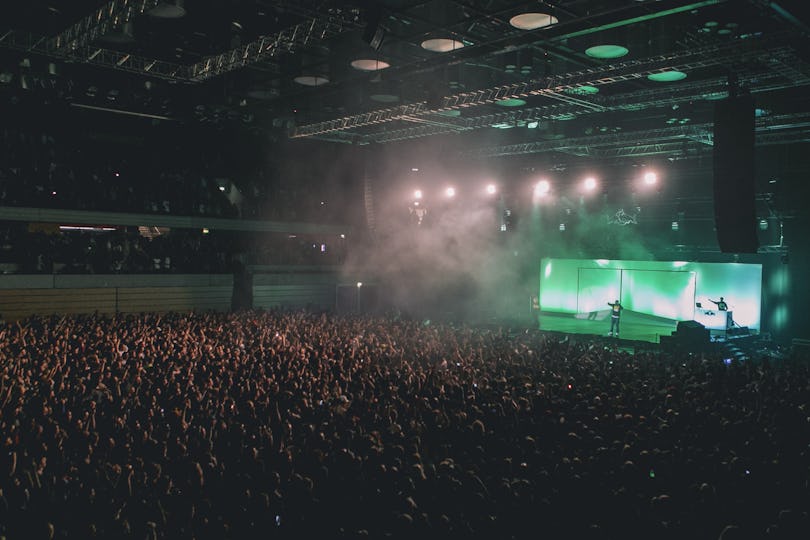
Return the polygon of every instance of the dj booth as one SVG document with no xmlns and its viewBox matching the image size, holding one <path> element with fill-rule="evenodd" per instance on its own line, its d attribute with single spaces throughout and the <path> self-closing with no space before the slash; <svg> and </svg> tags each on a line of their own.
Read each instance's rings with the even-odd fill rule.
<svg viewBox="0 0 810 540">
<path fill-rule="evenodd" d="M 726 330 L 733 327 L 733 313 L 730 311 L 721 311 L 713 309 L 696 308 L 694 320 L 700 323 L 706 328 L 712 330 Z"/>
</svg>

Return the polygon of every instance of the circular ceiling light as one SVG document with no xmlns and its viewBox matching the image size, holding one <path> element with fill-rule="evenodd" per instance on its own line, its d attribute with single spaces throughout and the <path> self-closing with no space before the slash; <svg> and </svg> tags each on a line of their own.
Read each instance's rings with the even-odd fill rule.
<svg viewBox="0 0 810 540">
<path fill-rule="evenodd" d="M 550 14 L 542 13 L 522 13 L 511 18 L 509 22 L 515 28 L 523 30 L 532 30 L 549 26 L 557 23 L 558 19 Z"/>
<path fill-rule="evenodd" d="M 376 59 L 357 59 L 352 61 L 351 61 L 350 65 L 355 69 L 361 71 L 368 71 L 366 72 L 382 70 L 390 67 L 390 64 L 384 61 Z"/>
<path fill-rule="evenodd" d="M 508 98 L 510 99 L 505 99 L 495 102 L 495 104 L 500 106 L 507 107 L 513 107 L 522 106 L 526 104 L 526 100 L 515 98 Z"/>
<path fill-rule="evenodd" d="M 625 47 L 618 45 L 599 45 L 588 48 L 585 52 L 587 56 L 602 59 L 613 59 L 622 57 L 628 54 L 629 50 Z"/>
<path fill-rule="evenodd" d="M 391 94 L 373 94 L 369 96 L 371 100 L 382 103 L 394 103 L 399 101 L 399 96 Z"/>
<path fill-rule="evenodd" d="M 685 79 L 688 75 L 686 73 L 679 71 L 666 71 L 666 72 L 650 74 L 647 78 L 652 81 L 659 82 L 673 82 Z"/>
<path fill-rule="evenodd" d="M 301 85 L 308 86 L 320 86 L 329 83 L 328 77 L 321 75 L 301 75 L 294 78 L 295 82 Z"/>
<path fill-rule="evenodd" d="M 427 39 L 420 44 L 423 49 L 435 52 L 450 52 L 464 47 L 464 43 L 457 40 L 446 38 Z"/>
</svg>

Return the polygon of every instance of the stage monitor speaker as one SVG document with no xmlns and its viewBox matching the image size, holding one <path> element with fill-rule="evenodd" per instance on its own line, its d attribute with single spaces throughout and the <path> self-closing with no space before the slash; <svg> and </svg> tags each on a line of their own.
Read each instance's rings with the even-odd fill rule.
<svg viewBox="0 0 810 540">
<path fill-rule="evenodd" d="M 758 248 L 757 226 L 755 202 L 755 113 L 753 96 L 746 95 L 729 98 L 716 103 L 714 115 L 714 136 L 713 140 L 714 160 L 714 208 L 717 237 L 720 249 L 725 253 L 756 253 Z"/>
<path fill-rule="evenodd" d="M 677 323 L 677 327 L 676 331 L 679 333 L 691 331 L 695 331 L 700 330 L 705 328 L 704 325 L 697 321 L 693 320 L 686 320 L 684 321 L 680 321 Z"/>
</svg>

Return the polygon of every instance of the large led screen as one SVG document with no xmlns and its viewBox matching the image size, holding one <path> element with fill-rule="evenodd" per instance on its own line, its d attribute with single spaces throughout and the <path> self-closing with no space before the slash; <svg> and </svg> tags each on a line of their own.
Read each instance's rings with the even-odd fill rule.
<svg viewBox="0 0 810 540">
<path fill-rule="evenodd" d="M 711 328 L 721 328 L 725 323 L 725 318 L 718 317 L 716 305 L 710 301 L 723 297 L 733 315 L 735 324 L 759 330 L 760 323 L 762 266 L 757 264 L 642 261 L 612 260 L 542 259 L 539 296 L 541 311 L 580 314 L 607 309 L 607 303 L 619 299 L 627 310 L 674 320 L 696 320 Z"/>
</svg>

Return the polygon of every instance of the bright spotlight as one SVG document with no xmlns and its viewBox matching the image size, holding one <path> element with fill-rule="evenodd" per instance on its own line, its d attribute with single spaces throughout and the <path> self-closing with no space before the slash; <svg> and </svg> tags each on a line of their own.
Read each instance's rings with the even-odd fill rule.
<svg viewBox="0 0 810 540">
<path fill-rule="evenodd" d="M 550 191 L 550 182 L 547 180 L 541 180 L 535 185 L 534 192 L 535 196 L 540 197 L 547 195 Z"/>
<path fill-rule="evenodd" d="M 446 196 L 449 198 L 451 198 L 455 196 L 456 192 L 455 188 L 453 187 L 447 187 L 445 191 Z"/>
<path fill-rule="evenodd" d="M 596 187 L 597 182 L 595 178 L 591 177 L 587 177 L 584 181 L 583 185 L 584 185 L 585 190 L 589 191 L 593 191 Z"/>
<path fill-rule="evenodd" d="M 356 283 L 356 287 L 359 288 L 361 288 L 363 285 L 363 283 L 359 281 Z"/>
<path fill-rule="evenodd" d="M 486 187 L 486 192 L 491 195 L 496 193 L 497 189 L 495 185 L 493 184 L 488 184 Z"/>
<path fill-rule="evenodd" d="M 657 176 L 656 173 L 649 171 L 651 172 L 646 172 L 643 177 L 643 182 L 644 180 L 645 185 L 652 185 L 656 184 L 657 180 Z"/>
<path fill-rule="evenodd" d="M 414 198 L 418 200 L 421 199 L 422 199 L 423 195 L 422 191 L 417 189 L 414 193 Z"/>
</svg>

